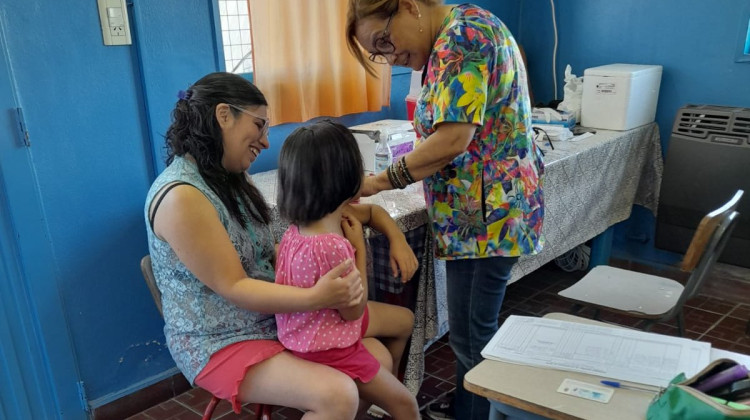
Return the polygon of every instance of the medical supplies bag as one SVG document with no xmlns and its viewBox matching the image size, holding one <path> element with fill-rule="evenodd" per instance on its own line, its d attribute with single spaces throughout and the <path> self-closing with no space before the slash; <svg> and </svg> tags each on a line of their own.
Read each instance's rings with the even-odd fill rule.
<svg viewBox="0 0 750 420">
<path fill-rule="evenodd" d="M 750 420 L 750 405 L 739 402 L 750 399 L 750 377 L 745 367 L 730 359 L 719 359 L 712 362 L 699 373 L 687 380 L 683 372 L 676 376 L 670 383 L 667 388 L 661 391 L 650 404 L 647 411 L 647 420 L 679 419 L 684 420 L 710 420 L 739 419 Z"/>
</svg>

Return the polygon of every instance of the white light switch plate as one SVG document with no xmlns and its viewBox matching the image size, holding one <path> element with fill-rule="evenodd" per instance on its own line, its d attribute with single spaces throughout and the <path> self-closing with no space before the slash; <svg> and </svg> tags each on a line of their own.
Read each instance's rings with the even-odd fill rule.
<svg viewBox="0 0 750 420">
<path fill-rule="evenodd" d="M 128 45 L 132 44 L 126 0 L 97 0 L 100 22 L 104 45 Z"/>
</svg>

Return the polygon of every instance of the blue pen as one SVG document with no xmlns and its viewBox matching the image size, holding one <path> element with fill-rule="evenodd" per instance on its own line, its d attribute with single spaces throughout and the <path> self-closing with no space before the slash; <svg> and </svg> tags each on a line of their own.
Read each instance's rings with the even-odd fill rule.
<svg viewBox="0 0 750 420">
<path fill-rule="evenodd" d="M 658 392 L 658 390 L 644 387 L 623 384 L 617 381 L 601 380 L 600 382 L 604 385 L 609 386 L 614 388 L 618 388 L 636 390 L 648 392 Z"/>
</svg>

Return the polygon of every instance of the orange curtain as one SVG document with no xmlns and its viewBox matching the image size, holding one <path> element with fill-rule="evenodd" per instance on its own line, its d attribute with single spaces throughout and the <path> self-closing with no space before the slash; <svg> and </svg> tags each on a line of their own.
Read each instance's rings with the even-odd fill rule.
<svg viewBox="0 0 750 420">
<path fill-rule="evenodd" d="M 347 49 L 344 31 L 347 5 L 347 0 L 248 0 L 251 25 L 254 66 L 253 80 L 269 101 L 268 113 L 273 124 L 306 121 L 319 116 L 336 117 L 347 114 L 381 110 L 383 106 L 390 105 L 390 66 L 376 66 L 379 73 L 377 78 L 368 75 Z"/>
</svg>

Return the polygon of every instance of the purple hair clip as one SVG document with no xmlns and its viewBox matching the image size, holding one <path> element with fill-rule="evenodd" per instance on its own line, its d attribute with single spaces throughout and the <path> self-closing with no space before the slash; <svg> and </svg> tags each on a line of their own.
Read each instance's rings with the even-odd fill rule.
<svg viewBox="0 0 750 420">
<path fill-rule="evenodd" d="M 180 100 L 189 100 L 192 95 L 192 92 L 190 92 L 183 90 L 179 90 L 177 96 Z"/>
</svg>

